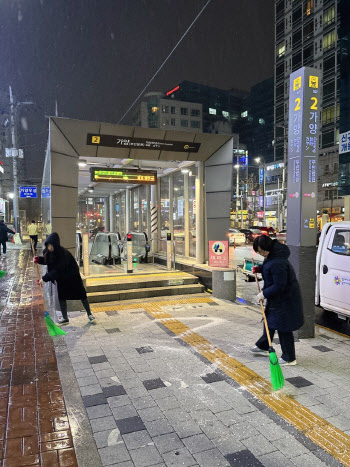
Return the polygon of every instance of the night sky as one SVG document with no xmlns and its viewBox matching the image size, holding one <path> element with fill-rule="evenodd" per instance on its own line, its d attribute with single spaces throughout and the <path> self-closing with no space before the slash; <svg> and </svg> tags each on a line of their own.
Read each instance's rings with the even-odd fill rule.
<svg viewBox="0 0 350 467">
<path fill-rule="evenodd" d="M 0 90 L 7 90 L 10 83 L 18 100 L 33 100 L 37 106 L 21 110 L 28 123 L 27 136 L 19 141 L 25 146 L 28 175 L 41 177 L 41 164 L 32 165 L 33 161 L 43 161 L 46 141 L 47 115 L 53 115 L 57 98 L 59 116 L 90 120 L 117 122 L 138 95 L 204 5 L 205 0 L 0 0 L 0 61 L 1 65 Z M 167 91 L 184 79 L 224 89 L 236 88 L 247 90 L 256 83 L 273 75 L 274 41 L 274 0 L 212 0 L 183 41 L 150 86 L 147 91 Z"/>
</svg>

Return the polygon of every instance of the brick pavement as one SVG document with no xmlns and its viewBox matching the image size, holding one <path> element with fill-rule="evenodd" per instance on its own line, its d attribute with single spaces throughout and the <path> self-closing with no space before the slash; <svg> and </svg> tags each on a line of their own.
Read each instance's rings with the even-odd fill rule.
<svg viewBox="0 0 350 467">
<path fill-rule="evenodd" d="M 53 341 L 48 335 L 43 317 L 44 306 L 40 290 L 33 275 L 33 267 L 31 254 L 29 250 L 12 249 L 7 256 L 0 259 L 0 269 L 6 270 L 7 274 L 0 282 L 0 363 L 1 367 L 0 378 L 0 458 L 4 467 L 18 467 L 26 465 L 38 465 L 50 467 L 68 467 L 77 465 L 72 438 L 59 377 Z"/>
</svg>

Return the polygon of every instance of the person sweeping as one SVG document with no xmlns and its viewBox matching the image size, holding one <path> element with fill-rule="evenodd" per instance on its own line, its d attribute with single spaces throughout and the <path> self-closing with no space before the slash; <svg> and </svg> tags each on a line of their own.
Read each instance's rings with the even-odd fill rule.
<svg viewBox="0 0 350 467">
<path fill-rule="evenodd" d="M 95 319 L 91 312 L 85 289 L 80 275 L 79 268 L 74 258 L 71 253 L 60 245 L 60 239 L 58 234 L 54 232 L 47 237 L 42 257 L 34 256 L 34 263 L 47 265 L 47 273 L 42 277 L 42 281 L 47 282 L 56 282 L 57 286 L 59 302 L 63 318 L 60 320 L 60 324 L 65 324 L 69 323 L 67 308 L 67 300 L 81 300 L 90 321 Z"/>
<path fill-rule="evenodd" d="M 264 257 L 265 259 L 261 266 L 254 266 L 253 271 L 254 274 L 261 273 L 264 281 L 264 287 L 257 297 L 258 301 L 266 299 L 267 303 L 265 310 L 269 332 L 272 340 L 276 330 L 278 332 L 282 352 L 282 356 L 278 360 L 280 365 L 296 365 L 295 346 L 293 332 L 301 327 L 304 322 L 301 293 L 294 269 L 288 260 L 290 253 L 289 249 L 285 244 L 281 244 L 278 240 L 272 240 L 269 236 L 261 235 L 254 240 L 253 247 L 254 251 Z M 264 354 L 270 349 L 265 327 L 263 334 L 257 342 L 252 352 L 256 354 Z"/>
</svg>

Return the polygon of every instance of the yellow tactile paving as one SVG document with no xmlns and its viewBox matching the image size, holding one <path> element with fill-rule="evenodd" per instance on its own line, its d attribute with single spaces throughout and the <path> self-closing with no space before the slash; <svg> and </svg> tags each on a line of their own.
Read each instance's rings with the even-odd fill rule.
<svg viewBox="0 0 350 467">
<path fill-rule="evenodd" d="M 273 392 L 270 383 L 240 362 L 213 345 L 203 337 L 193 331 L 180 321 L 172 317 L 170 313 L 166 312 L 162 307 L 173 305 L 204 303 L 216 303 L 210 298 L 196 298 L 179 299 L 151 302 L 135 303 L 127 305 L 99 306 L 92 306 L 94 312 L 127 310 L 141 308 L 163 324 L 177 336 L 197 350 L 202 355 L 217 366 L 267 406 L 292 425 L 344 465 L 350 467 L 350 437 L 337 428 L 302 405 L 290 396 L 280 391 Z"/>
<path fill-rule="evenodd" d="M 106 284 L 113 283 L 117 281 L 122 281 L 120 282 L 126 281 L 134 280 L 141 280 L 147 278 L 153 278 L 170 279 L 175 277 L 173 276 L 180 276 L 189 277 L 189 275 L 185 273 L 181 272 L 174 272 L 170 273 L 153 273 L 129 275 L 119 275 L 104 277 L 87 278 L 86 281 L 87 285 L 91 285 L 103 283 Z"/>
</svg>

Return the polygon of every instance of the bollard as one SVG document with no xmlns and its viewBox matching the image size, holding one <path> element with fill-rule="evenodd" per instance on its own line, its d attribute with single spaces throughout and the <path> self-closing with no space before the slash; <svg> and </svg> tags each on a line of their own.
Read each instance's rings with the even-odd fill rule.
<svg viewBox="0 0 350 467">
<path fill-rule="evenodd" d="M 172 248 L 171 233 L 167 233 L 167 241 L 166 250 L 167 266 L 167 270 L 172 270 Z"/>
<path fill-rule="evenodd" d="M 133 263 L 132 244 L 132 235 L 133 234 L 129 233 L 127 235 L 127 273 L 133 273 Z"/>
<path fill-rule="evenodd" d="M 83 233 L 82 236 L 82 240 L 83 260 L 83 272 L 84 276 L 89 276 L 89 244 L 88 246 L 89 238 L 89 234 L 87 233 Z"/>
</svg>

